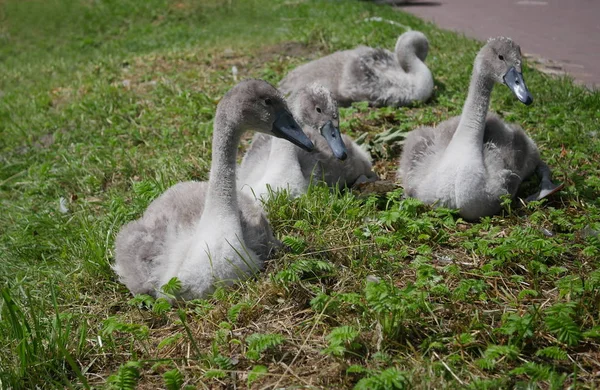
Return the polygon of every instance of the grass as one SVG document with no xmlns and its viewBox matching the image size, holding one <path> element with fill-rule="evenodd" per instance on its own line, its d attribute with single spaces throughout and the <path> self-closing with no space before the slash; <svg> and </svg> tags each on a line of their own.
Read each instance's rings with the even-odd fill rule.
<svg viewBox="0 0 600 390">
<path fill-rule="evenodd" d="M 218 290 L 212 297 L 172 308 L 167 301 L 143 296 L 132 298 L 110 270 L 114 238 L 121 225 L 141 214 L 149 202 L 174 183 L 189 179 L 206 180 L 210 164 L 210 137 L 216 102 L 234 84 L 230 67 L 237 66 L 240 78 L 259 77 L 275 83 L 291 68 L 320 55 L 361 44 L 391 48 L 402 27 L 364 19 L 378 16 L 424 32 L 431 39 L 428 62 L 436 79 L 435 96 L 429 104 L 397 109 L 372 109 L 361 104 L 342 110 L 343 130 L 369 146 L 381 176 L 392 180 L 403 133 L 417 126 L 436 123 L 460 112 L 478 43 L 384 6 L 354 1 L 169 1 L 5 0 L 0 6 L 0 280 L 0 388 L 234 388 L 463 388 L 598 388 L 600 321 L 600 178 L 600 93 L 584 90 L 566 79 L 552 79 L 526 66 L 525 77 L 536 102 L 530 108 L 519 104 L 505 87 L 495 89 L 491 108 L 508 120 L 520 123 L 538 143 L 543 157 L 567 187 L 553 199 L 524 206 L 518 201 L 506 202 L 503 215 L 466 224 L 452 210 L 432 209 L 402 196 L 401 188 L 382 196 L 359 197 L 314 186 L 307 195 L 290 202 L 278 196 L 266 203 L 271 224 L 291 250 L 277 256 L 256 279 Z M 536 187 L 535 179 L 524 184 L 524 194 Z"/>
</svg>

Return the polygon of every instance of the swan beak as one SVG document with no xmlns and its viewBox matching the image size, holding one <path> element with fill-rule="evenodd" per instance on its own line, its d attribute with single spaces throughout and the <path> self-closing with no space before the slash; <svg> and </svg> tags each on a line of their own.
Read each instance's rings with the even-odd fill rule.
<svg viewBox="0 0 600 390">
<path fill-rule="evenodd" d="M 342 138 L 339 128 L 335 127 L 332 122 L 333 121 L 329 121 L 321 127 L 320 131 L 321 135 L 325 138 L 331 149 L 336 158 L 343 161 L 347 158 L 347 150 Z"/>
<path fill-rule="evenodd" d="M 291 142 L 295 145 L 309 152 L 314 151 L 314 145 L 302 130 L 293 117 L 287 110 L 281 110 L 277 115 L 272 127 L 272 132 L 274 136 L 285 139 Z"/>
<path fill-rule="evenodd" d="M 515 67 L 511 67 L 508 72 L 504 76 L 504 82 L 513 92 L 518 99 L 524 104 L 529 105 L 533 102 L 533 98 L 528 89 L 525 83 L 521 72 L 518 72 Z"/>
</svg>

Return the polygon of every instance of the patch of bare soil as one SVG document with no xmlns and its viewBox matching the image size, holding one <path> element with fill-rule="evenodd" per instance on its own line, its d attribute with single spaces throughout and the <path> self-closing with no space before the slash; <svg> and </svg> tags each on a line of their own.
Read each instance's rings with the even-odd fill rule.
<svg viewBox="0 0 600 390">
<path fill-rule="evenodd" d="M 310 46 L 300 42 L 288 41 L 290 42 L 284 42 L 262 48 L 257 54 L 256 58 L 265 62 L 271 61 L 274 57 L 279 56 L 298 58 L 304 58 L 313 59 L 319 56 L 319 52 L 318 48 Z"/>
<path fill-rule="evenodd" d="M 227 48 L 223 50 L 204 51 L 200 50 L 176 53 L 152 54 L 133 58 L 123 63 L 123 71 L 120 80 L 116 80 L 113 84 L 143 95 L 149 92 L 160 84 L 172 84 L 175 79 L 186 79 L 186 86 L 190 88 L 209 92 L 211 85 L 216 85 L 214 78 L 230 78 L 232 82 L 250 77 L 257 77 L 256 71 L 268 63 L 276 61 L 281 62 L 294 58 L 315 58 L 320 55 L 318 49 L 299 42 L 290 41 L 267 46 L 252 52 Z"/>
</svg>

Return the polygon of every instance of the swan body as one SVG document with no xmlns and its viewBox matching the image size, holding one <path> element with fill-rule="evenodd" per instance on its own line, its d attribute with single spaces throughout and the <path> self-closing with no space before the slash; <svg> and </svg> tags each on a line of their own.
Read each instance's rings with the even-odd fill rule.
<svg viewBox="0 0 600 390">
<path fill-rule="evenodd" d="M 217 283 L 231 283 L 252 274 L 261 269 L 265 258 L 276 243 L 263 212 L 253 204 L 253 200 L 239 195 L 236 189 L 236 151 L 242 133 L 248 130 L 254 130 L 285 138 L 308 150 L 314 147 L 291 116 L 283 99 L 276 89 L 266 82 L 258 80 L 247 80 L 238 84 L 224 96 L 218 106 L 214 124 L 211 171 L 209 181 L 200 183 L 188 182 L 173 186 L 151 204 L 141 218 L 126 225 L 117 236 L 114 269 L 120 279 L 134 294 L 143 293 L 158 296 L 161 287 L 174 277 L 178 278 L 183 286 L 178 296 L 185 299 L 200 298 L 213 291 Z"/>
<path fill-rule="evenodd" d="M 239 184 L 242 192 L 264 199 L 269 194 L 269 188 L 274 191 L 287 190 L 289 195 L 293 198 L 305 193 L 312 180 L 322 180 L 330 186 L 350 186 L 362 176 L 366 180 L 376 178 L 368 153 L 361 148 L 349 137 L 339 135 L 339 117 L 337 104 L 330 91 L 315 83 L 296 91 L 289 96 L 290 107 L 295 117 L 315 146 L 316 152 L 309 153 L 286 142 L 259 133 L 254 136 L 251 146 L 245 155 L 239 169 Z"/>
<path fill-rule="evenodd" d="M 387 50 L 361 46 L 351 50 L 340 51 L 300 66 L 289 73 L 280 83 L 280 90 L 285 93 L 299 89 L 308 82 L 318 82 L 330 90 L 340 105 L 347 106 L 353 102 L 367 101 L 374 106 L 403 106 L 415 101 L 427 101 L 431 96 L 434 86 L 432 74 L 424 62 L 428 52 L 428 41 L 425 35 L 417 31 L 410 31 L 401 35 L 397 41 L 394 53 Z"/>
<path fill-rule="evenodd" d="M 509 39 L 501 37 L 489 40 L 476 57 L 468 95 L 461 115 L 442 122 L 436 128 L 426 127 L 419 128 L 409 133 L 405 142 L 398 173 L 408 196 L 415 197 L 426 203 L 458 209 L 463 218 L 470 220 L 497 213 L 501 209 L 500 197 L 507 194 L 514 197 L 522 181 L 537 169 L 542 177 L 542 192 L 547 195 L 548 191 L 554 191 L 557 187 L 550 182 L 550 170 L 541 160 L 537 147 L 520 126 L 503 122 L 498 116 L 487 113 L 494 83 L 506 84 L 522 103 L 529 104 L 533 101 L 521 75 L 521 54 L 519 46 Z"/>
<path fill-rule="evenodd" d="M 121 279 L 134 294 L 143 294 L 156 295 L 156 286 L 160 283 L 153 271 L 165 248 L 175 240 L 193 229 L 204 211 L 204 202 L 208 188 L 208 182 L 189 181 L 176 184 L 171 187 L 151 203 L 141 218 L 124 225 L 116 240 L 117 272 Z M 261 259 L 266 259 L 282 245 L 274 236 L 272 230 L 264 212 L 253 199 L 244 194 L 240 194 L 240 219 L 243 238 L 249 249 Z"/>
</svg>

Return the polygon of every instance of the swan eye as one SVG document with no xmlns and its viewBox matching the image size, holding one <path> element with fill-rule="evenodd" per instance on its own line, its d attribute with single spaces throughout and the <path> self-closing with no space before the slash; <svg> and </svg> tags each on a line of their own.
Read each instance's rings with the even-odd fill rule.
<svg viewBox="0 0 600 390">
<path fill-rule="evenodd" d="M 504 60 L 504 56 L 503 55 L 499 55 L 498 57 L 502 62 Z"/>
<path fill-rule="evenodd" d="M 319 113 L 322 113 L 322 111 L 320 107 L 316 107 L 316 111 Z"/>
<path fill-rule="evenodd" d="M 272 104 L 272 100 L 270 98 L 266 98 L 264 101 L 267 106 L 271 106 Z"/>
</svg>

